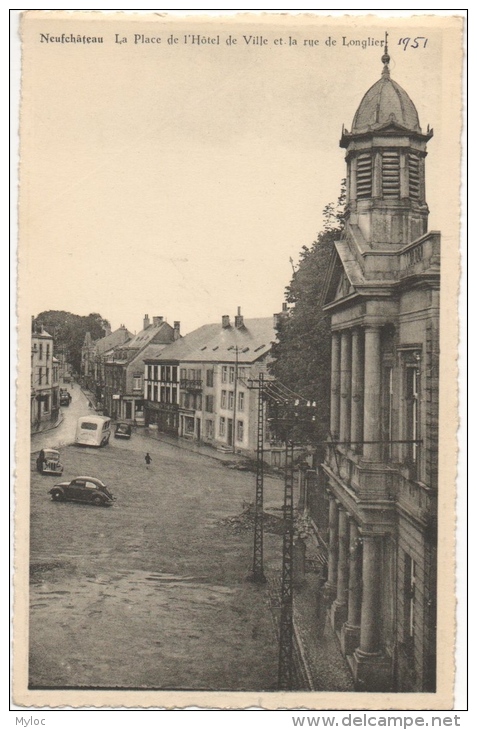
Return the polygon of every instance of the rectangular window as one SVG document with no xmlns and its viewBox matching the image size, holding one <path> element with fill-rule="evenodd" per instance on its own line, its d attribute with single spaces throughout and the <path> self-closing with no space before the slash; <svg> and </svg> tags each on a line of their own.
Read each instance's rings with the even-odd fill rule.
<svg viewBox="0 0 477 730">
<path fill-rule="evenodd" d="M 228 408 L 229 410 L 233 410 L 234 404 L 234 395 L 233 391 L 229 391 L 231 392 L 228 392 Z"/>
<path fill-rule="evenodd" d="M 147 390 L 147 398 L 148 400 L 152 400 L 152 384 L 150 383 L 148 383 Z"/>
<path fill-rule="evenodd" d="M 170 382 L 170 374 L 171 369 L 170 366 L 166 366 L 165 371 L 165 380 L 166 382 Z"/>
<path fill-rule="evenodd" d="M 186 368 L 180 368 L 180 379 L 182 380 L 186 380 L 187 378 L 187 372 Z"/>
<path fill-rule="evenodd" d="M 50 354 L 50 345 L 48 342 L 46 345 L 46 358 L 48 361 Z"/>
<path fill-rule="evenodd" d="M 178 370 L 177 366 L 173 366 L 172 369 L 172 382 L 176 383 L 177 381 L 177 374 Z"/>
<path fill-rule="evenodd" d="M 393 437 L 393 367 L 384 367 L 383 408 L 383 450 L 383 456 L 384 460 L 391 460 L 393 455 L 391 442 Z"/>
<path fill-rule="evenodd" d="M 197 394 L 195 400 L 195 406 L 196 410 L 202 410 L 202 396 L 201 394 Z"/>
<path fill-rule="evenodd" d="M 244 425 L 243 421 L 238 420 L 240 421 L 237 421 L 237 440 L 239 441 L 243 441 L 244 435 Z"/>
<path fill-rule="evenodd" d="M 153 377 L 154 381 L 158 381 L 158 369 L 159 369 L 157 365 L 153 366 Z"/>
<path fill-rule="evenodd" d="M 171 399 L 171 403 L 176 404 L 177 404 L 177 388 L 173 387 L 172 390 Z"/>
<path fill-rule="evenodd" d="M 141 376 L 134 376 L 133 379 L 133 390 L 142 390 Z"/>
<path fill-rule="evenodd" d="M 158 397 L 159 387 L 157 383 L 155 383 L 154 386 L 154 401 L 157 402 L 158 402 Z"/>
<path fill-rule="evenodd" d="M 214 409 L 214 396 L 212 395 L 206 395 L 205 408 L 206 412 L 213 413 Z"/>
<path fill-rule="evenodd" d="M 38 383 L 41 387 L 42 383 L 42 369 L 41 365 L 38 369 Z"/>
<path fill-rule="evenodd" d="M 222 366 L 222 383 L 227 383 L 228 377 L 228 372 L 227 374 L 228 369 L 227 366 Z"/>
<path fill-rule="evenodd" d="M 408 459 L 413 463 L 417 464 L 419 451 L 419 445 L 417 442 L 419 438 L 419 403 L 420 381 L 419 371 L 417 367 L 407 367 L 405 372 L 406 380 L 405 386 L 406 392 L 406 404 L 407 408 L 406 421 L 407 431 L 406 438 L 409 442 L 408 449 Z"/>
<path fill-rule="evenodd" d="M 404 640 L 406 652 L 412 659 L 414 654 L 415 628 L 416 598 L 415 599 L 416 576 L 416 562 L 407 554 L 405 554 L 404 567 Z"/>
<path fill-rule="evenodd" d="M 223 437 L 224 435 L 225 437 L 225 417 L 220 417 L 219 426 L 219 435 Z"/>
<path fill-rule="evenodd" d="M 389 150 L 382 153 L 382 182 L 383 198 L 391 198 L 396 199 L 400 197 L 400 152 L 396 150 L 396 151 Z"/>
<path fill-rule="evenodd" d="M 235 377 L 235 368 L 232 366 L 230 366 L 229 369 L 229 383 L 234 383 Z"/>
<path fill-rule="evenodd" d="M 49 367 L 45 368 L 45 383 L 48 384 L 49 384 Z"/>
<path fill-rule="evenodd" d="M 207 369 L 206 372 L 206 385 L 209 387 L 213 387 L 214 383 L 214 373 L 213 369 Z"/>
<path fill-rule="evenodd" d="M 43 356 L 43 345 L 41 342 L 39 345 L 39 359 L 42 360 Z"/>
<path fill-rule="evenodd" d="M 370 198 L 372 194 L 372 160 L 370 154 L 362 154 L 357 157 L 356 185 L 357 199 L 363 199 Z"/>
<path fill-rule="evenodd" d="M 246 368 L 242 366 L 239 366 L 238 369 L 238 378 L 242 380 L 244 380 L 246 377 Z"/>
<path fill-rule="evenodd" d="M 244 392 L 240 391 L 238 393 L 238 409 L 239 411 L 243 411 L 244 409 Z"/>
<path fill-rule="evenodd" d="M 221 408 L 224 409 L 227 407 L 227 392 L 224 390 L 222 390 L 221 393 Z"/>
</svg>

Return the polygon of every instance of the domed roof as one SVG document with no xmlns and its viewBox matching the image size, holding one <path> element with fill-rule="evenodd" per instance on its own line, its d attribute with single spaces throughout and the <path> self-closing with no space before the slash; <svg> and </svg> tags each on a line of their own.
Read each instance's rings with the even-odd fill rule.
<svg viewBox="0 0 477 730">
<path fill-rule="evenodd" d="M 386 63 L 379 81 L 374 84 L 365 94 L 354 116 L 351 130 L 352 134 L 368 131 L 370 129 L 376 129 L 390 122 L 394 122 L 399 125 L 413 131 L 421 132 L 418 115 L 416 108 L 406 91 L 390 78 L 389 69 Z"/>
</svg>

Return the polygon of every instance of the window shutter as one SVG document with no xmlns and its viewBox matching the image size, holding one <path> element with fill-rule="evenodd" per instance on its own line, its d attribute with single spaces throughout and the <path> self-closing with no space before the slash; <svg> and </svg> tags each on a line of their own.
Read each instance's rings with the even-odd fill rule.
<svg viewBox="0 0 477 730">
<path fill-rule="evenodd" d="M 409 192 L 410 198 L 415 200 L 419 200 L 420 196 L 420 187 L 419 164 L 419 158 L 417 154 L 410 152 L 408 157 L 409 175 Z"/>
<path fill-rule="evenodd" d="M 400 198 L 400 166 L 399 151 L 383 151 L 382 160 L 382 180 L 383 198 Z"/>
<path fill-rule="evenodd" d="M 357 161 L 357 198 L 359 199 L 370 198 L 372 194 L 372 163 L 370 154 L 363 154 L 358 156 Z"/>
</svg>

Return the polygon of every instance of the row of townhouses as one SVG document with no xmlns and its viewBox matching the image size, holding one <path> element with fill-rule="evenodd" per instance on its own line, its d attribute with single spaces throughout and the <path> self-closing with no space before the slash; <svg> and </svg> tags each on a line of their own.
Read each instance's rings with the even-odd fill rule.
<svg viewBox="0 0 477 730">
<path fill-rule="evenodd" d="M 245 319 L 239 310 L 234 318 L 224 314 L 221 322 L 204 325 L 184 336 L 180 335 L 180 322 L 175 321 L 172 327 L 162 316 L 145 316 L 142 330 L 133 336 L 123 326 L 94 343 L 87 332 L 82 352 L 82 376 L 84 384 L 95 394 L 98 407 L 114 419 L 129 422 L 178 437 L 204 443 L 216 448 L 251 456 L 255 454 L 257 435 L 257 384 L 260 373 L 266 374 L 278 317 L 287 315 L 285 306 L 282 313 L 266 318 Z M 266 439 L 267 458 L 273 463 L 280 465 L 281 449 L 274 446 L 267 432 Z"/>
</svg>

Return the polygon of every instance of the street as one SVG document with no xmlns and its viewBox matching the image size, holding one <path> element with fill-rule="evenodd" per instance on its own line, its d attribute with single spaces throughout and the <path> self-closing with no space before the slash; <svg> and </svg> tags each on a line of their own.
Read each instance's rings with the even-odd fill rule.
<svg viewBox="0 0 477 730">
<path fill-rule="evenodd" d="M 265 588 L 244 580 L 250 568 L 253 536 L 250 531 L 234 532 L 220 521 L 243 511 L 243 503 L 252 501 L 255 486 L 253 474 L 226 468 L 221 462 L 148 438 L 139 430 L 128 442 L 113 439 L 103 450 L 68 446 L 60 448 L 65 469 L 62 479 L 37 474 L 32 456 L 31 502 L 30 687 L 108 687 L 235 690 L 269 690 L 276 687 L 278 648 Z M 118 500 L 110 509 L 81 504 L 52 502 L 47 490 L 56 482 L 70 479 L 81 474 L 102 478 Z M 58 429 L 32 437 L 32 450 L 72 441 L 76 417 L 88 411 L 88 402 L 77 386 L 64 422 Z M 282 544 L 278 536 L 265 534 L 265 560 L 277 566 Z M 148 469 L 143 458 L 148 450 L 153 462 Z"/>
</svg>

